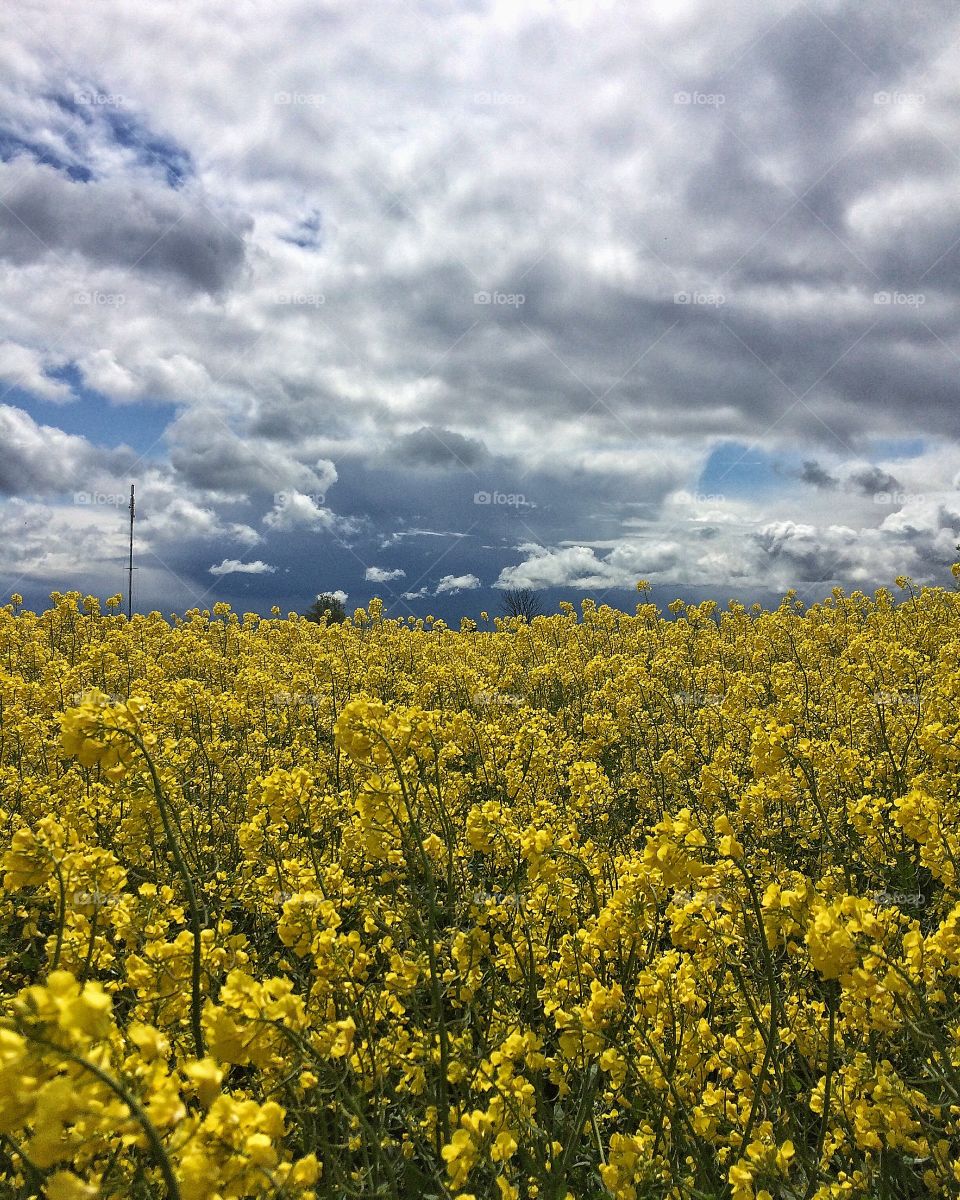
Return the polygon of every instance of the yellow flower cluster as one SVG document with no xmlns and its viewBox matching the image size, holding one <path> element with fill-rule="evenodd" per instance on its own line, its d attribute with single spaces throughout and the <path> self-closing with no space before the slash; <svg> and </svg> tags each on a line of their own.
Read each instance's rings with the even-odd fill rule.
<svg viewBox="0 0 960 1200">
<path fill-rule="evenodd" d="M 120 702 L 112 702 L 108 696 L 94 688 L 89 691 L 82 703 L 60 714 L 62 752 L 69 756 L 75 756 L 82 765 L 88 767 L 99 765 L 106 780 L 117 780 L 126 772 L 134 757 L 135 736 L 140 732 L 140 718 L 148 704 L 143 698 L 135 696 Z M 151 743 L 154 735 L 146 734 Z"/>
<path fill-rule="evenodd" d="M 837 592 L 806 610 L 790 593 L 775 611 L 675 602 L 664 616 L 643 596 L 632 615 L 586 601 L 555 616 L 449 629 L 441 621 L 387 620 L 378 601 L 337 627 L 233 611 L 224 603 L 178 617 L 116 615 L 116 600 L 55 593 L 48 612 L 25 611 L 19 596 L 0 611 L 0 1195 L 16 1200 L 330 1200 L 344 1196 L 461 1200 L 816 1200 L 960 1196 L 960 595 L 899 580 L 905 596 Z"/>
</svg>

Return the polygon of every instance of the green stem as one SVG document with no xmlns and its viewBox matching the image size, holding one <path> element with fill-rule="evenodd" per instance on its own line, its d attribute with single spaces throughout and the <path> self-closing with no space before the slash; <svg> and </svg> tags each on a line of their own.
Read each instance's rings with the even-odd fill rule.
<svg viewBox="0 0 960 1200">
<path fill-rule="evenodd" d="M 56 971 L 59 967 L 64 937 L 65 925 L 66 896 L 63 875 L 59 861 L 51 854 L 52 859 L 58 882 L 59 898 L 59 907 L 55 949 L 50 971 Z"/>
<path fill-rule="evenodd" d="M 30 1040 L 55 1052 L 63 1058 L 93 1075 L 111 1091 L 128 1107 L 142 1129 L 146 1137 L 157 1167 L 162 1175 L 169 1200 L 181 1200 L 181 1194 L 170 1159 L 161 1141 L 157 1130 L 136 1098 L 121 1084 L 92 1062 L 47 1039 L 38 1037 L 24 1029 L 23 1034 Z"/>
<path fill-rule="evenodd" d="M 191 989 L 191 1025 L 196 1057 L 203 1058 L 205 1053 L 201 1019 L 202 996 L 201 991 L 201 931 L 202 927 L 201 916 L 193 880 L 174 832 L 166 799 L 153 761 L 141 739 L 127 730 L 128 735 L 143 755 L 147 765 L 165 834 L 166 842 L 186 892 L 193 942 Z"/>
<path fill-rule="evenodd" d="M 831 1097 L 832 1077 L 834 1071 L 836 995 L 832 990 L 828 1000 L 829 1021 L 828 1030 L 827 1057 L 823 1101 L 823 1108 L 815 1153 L 815 1158 L 803 1200 L 811 1200 L 820 1170 L 820 1162 L 829 1122 L 829 1114 Z"/>
</svg>

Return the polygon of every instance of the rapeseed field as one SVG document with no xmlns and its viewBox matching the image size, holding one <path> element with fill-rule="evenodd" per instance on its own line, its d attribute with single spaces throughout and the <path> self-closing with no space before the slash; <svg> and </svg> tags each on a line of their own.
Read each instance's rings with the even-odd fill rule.
<svg viewBox="0 0 960 1200">
<path fill-rule="evenodd" d="M 440 1197 L 444 1200 L 772 1200 L 960 1196 L 960 593 L 898 579 L 895 591 L 835 593 L 807 609 L 790 592 L 775 611 L 676 602 L 665 617 L 642 593 L 634 616 L 590 602 L 527 622 L 387 620 L 377 600 L 339 626 L 233 612 L 224 604 L 176 618 L 117 615 L 119 601 L 54 593 L 48 612 L 23 612 L 18 596 L 0 612 L 0 1195 L 18 1200 Z"/>
</svg>

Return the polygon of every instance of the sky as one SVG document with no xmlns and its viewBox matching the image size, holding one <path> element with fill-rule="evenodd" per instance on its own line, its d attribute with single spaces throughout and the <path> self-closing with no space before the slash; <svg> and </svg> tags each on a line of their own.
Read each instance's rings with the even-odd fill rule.
<svg viewBox="0 0 960 1200">
<path fill-rule="evenodd" d="M 16 591 L 35 609 L 55 590 L 125 591 L 129 484 L 137 485 L 135 607 L 172 613 L 225 600 L 241 611 L 303 610 L 319 592 L 341 593 L 349 611 L 380 595 L 390 616 L 496 613 L 507 588 L 540 588 L 546 608 L 584 596 L 632 610 L 639 578 L 651 581 L 653 598 L 773 603 L 790 587 L 808 604 L 835 588 L 871 590 L 901 575 L 948 585 L 960 535 L 960 13 L 953 1 L 651 0 L 439 0 L 320 3 L 295 0 L 18 0 L 0 18 L 0 602 Z"/>
</svg>

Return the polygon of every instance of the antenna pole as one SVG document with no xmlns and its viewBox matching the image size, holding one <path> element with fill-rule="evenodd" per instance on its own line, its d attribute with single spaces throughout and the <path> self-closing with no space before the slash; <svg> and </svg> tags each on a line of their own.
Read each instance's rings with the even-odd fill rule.
<svg viewBox="0 0 960 1200">
<path fill-rule="evenodd" d="M 129 513 L 130 517 L 129 534 L 128 588 L 127 595 L 127 612 L 128 622 L 131 618 L 132 608 L 133 553 L 135 507 L 134 484 L 131 484 L 130 492 Z"/>
</svg>

